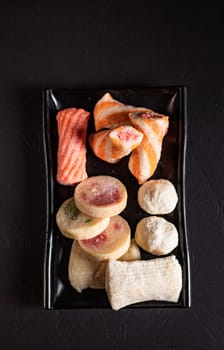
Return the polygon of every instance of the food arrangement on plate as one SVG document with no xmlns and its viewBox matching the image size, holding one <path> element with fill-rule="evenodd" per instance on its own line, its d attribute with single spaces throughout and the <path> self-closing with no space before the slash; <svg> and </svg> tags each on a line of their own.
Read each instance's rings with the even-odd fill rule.
<svg viewBox="0 0 224 350">
<path fill-rule="evenodd" d="M 176 303 L 179 298 L 183 287 L 182 268 L 176 256 L 172 253 L 179 243 L 179 236 L 176 226 L 162 216 L 174 212 L 178 201 L 178 196 L 174 185 L 167 179 L 161 178 L 151 179 L 157 168 L 161 155 L 164 138 L 169 131 L 169 117 L 144 107 L 137 107 L 123 103 L 113 98 L 107 91 L 95 104 L 93 111 L 87 111 L 83 108 L 74 107 L 61 109 L 57 114 L 58 145 L 57 156 L 57 182 L 64 186 L 74 186 L 73 197 L 67 198 L 61 205 L 57 212 L 56 221 L 61 234 L 73 241 L 70 253 L 68 268 L 68 276 L 72 287 L 80 293 L 87 288 L 105 288 L 111 306 L 115 311 L 134 303 L 152 300 L 161 300 Z M 130 195 L 124 183 L 114 176 L 104 174 L 89 176 L 87 169 L 87 144 L 94 156 L 111 165 L 116 164 L 124 157 L 128 158 L 128 166 L 127 170 L 135 179 L 138 185 L 136 196 L 139 208 L 145 213 L 144 218 L 140 219 L 136 226 L 135 231 L 131 232 L 131 227 L 122 214 L 128 204 L 127 200 Z M 95 130 L 91 135 L 87 134 L 88 124 L 93 117 Z M 152 255 L 150 259 L 142 259 L 141 250 Z"/>
</svg>

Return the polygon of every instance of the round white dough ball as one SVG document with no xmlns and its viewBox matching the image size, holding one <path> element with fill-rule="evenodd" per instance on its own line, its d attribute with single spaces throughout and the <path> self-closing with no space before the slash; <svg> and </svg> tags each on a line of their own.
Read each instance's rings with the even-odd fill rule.
<svg viewBox="0 0 224 350">
<path fill-rule="evenodd" d="M 178 243 L 178 233 L 176 227 L 172 223 L 161 217 L 154 216 L 150 216 L 144 218 L 139 221 L 136 227 L 135 238 L 136 241 L 139 246 L 146 251 L 151 253 L 155 255 L 165 255 L 169 253 L 177 247 Z"/>
<path fill-rule="evenodd" d="M 176 190 L 173 184 L 169 180 L 163 179 L 156 180 L 150 180 L 146 182 L 139 188 L 138 193 L 138 202 L 141 208 L 148 213 L 154 215 L 167 214 L 172 212 L 175 208 L 178 202 L 178 198 Z"/>
</svg>

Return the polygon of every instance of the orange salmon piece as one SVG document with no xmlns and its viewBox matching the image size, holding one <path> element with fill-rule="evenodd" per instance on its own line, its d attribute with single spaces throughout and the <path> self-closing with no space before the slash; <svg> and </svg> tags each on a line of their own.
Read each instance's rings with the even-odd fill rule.
<svg viewBox="0 0 224 350">
<path fill-rule="evenodd" d="M 105 128 L 107 129 L 111 129 L 121 125 L 130 125 L 129 113 L 134 112 L 147 111 L 148 109 L 141 107 L 136 107 L 129 105 L 124 104 L 114 99 L 113 98 L 110 93 L 106 92 L 100 100 L 98 100 L 94 108 L 93 114 L 94 116 L 95 130 L 98 131 Z"/>
<path fill-rule="evenodd" d="M 95 155 L 101 159 L 107 162 L 111 163 L 115 163 L 125 156 L 131 153 L 131 151 L 135 148 L 142 142 L 143 134 L 131 126 L 126 125 L 115 128 L 111 130 L 104 130 L 94 133 L 89 136 L 89 142 L 92 149 Z"/>
<path fill-rule="evenodd" d="M 87 129 L 90 113 L 80 108 L 68 108 L 62 110 L 58 112 L 56 117 L 58 129 L 58 137 L 57 168 L 57 173 L 56 177 L 58 182 L 63 185 L 74 185 L 88 177 L 86 170 L 86 141 Z"/>
<path fill-rule="evenodd" d="M 138 113 L 130 113 L 129 117 L 133 126 L 138 130 L 142 132 L 144 136 L 142 142 L 132 153 L 129 159 L 129 169 L 136 178 L 139 184 L 143 183 L 151 177 L 154 173 L 156 169 L 161 156 L 162 145 L 163 139 L 167 132 L 169 125 L 169 117 L 161 114 L 156 113 L 151 110 L 146 111 L 148 112 Z"/>
</svg>

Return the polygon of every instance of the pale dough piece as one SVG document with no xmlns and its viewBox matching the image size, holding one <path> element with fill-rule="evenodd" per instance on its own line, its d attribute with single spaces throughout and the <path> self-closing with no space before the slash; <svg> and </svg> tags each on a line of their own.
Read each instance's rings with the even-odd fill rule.
<svg viewBox="0 0 224 350">
<path fill-rule="evenodd" d="M 177 204 L 178 198 L 176 190 L 173 184 L 169 180 L 163 179 L 156 180 L 150 180 L 146 182 L 139 188 L 138 193 L 138 201 L 139 205 L 142 209 L 148 213 L 153 215 L 162 214 L 167 214 L 172 212 L 175 208 Z"/>
<path fill-rule="evenodd" d="M 78 241 L 81 248 L 96 259 L 100 261 L 112 259 L 117 259 L 126 253 L 129 248 L 130 244 L 131 236 L 130 227 L 126 220 L 119 215 L 117 215 L 110 218 L 109 224 L 103 232 L 96 236 L 90 239 Z"/>
<path fill-rule="evenodd" d="M 77 185 L 74 192 L 74 197 L 76 205 L 82 212 L 89 216 L 102 218 L 114 216 L 118 214 L 123 211 L 126 206 L 127 202 L 127 192 L 126 188 L 122 182 L 118 179 L 114 177 L 105 175 L 99 175 L 90 177 Z"/>
<path fill-rule="evenodd" d="M 96 272 L 94 272 L 92 280 L 89 286 L 91 288 L 95 289 L 100 287 L 100 288 L 104 289 L 105 287 L 105 278 L 108 261 L 104 261 L 99 263 L 99 267 Z"/>
<path fill-rule="evenodd" d="M 78 292 L 82 292 L 82 290 L 89 288 L 97 289 L 101 289 L 105 288 L 105 277 L 108 261 L 99 262 L 95 259 L 82 250 L 77 241 L 74 241 L 71 249 L 69 263 L 69 279 L 71 284 Z M 129 250 L 119 259 L 129 261 L 133 260 L 141 260 L 140 249 L 132 238 Z"/>
<path fill-rule="evenodd" d="M 97 277 L 97 272 L 99 269 L 101 264 L 82 250 L 77 241 L 74 240 L 72 245 L 69 259 L 68 274 L 69 280 L 73 288 L 77 290 L 80 293 L 85 289 L 94 285 L 94 288 L 104 288 L 104 282 L 102 279 Z"/>
<path fill-rule="evenodd" d="M 95 218 L 85 214 L 80 211 L 76 206 L 74 202 L 74 198 L 72 197 L 63 202 L 58 211 L 56 215 L 56 221 L 59 229 L 62 234 L 68 238 L 77 240 L 84 239 L 89 239 L 97 235 L 103 231 L 108 225 L 110 220 L 109 218 Z"/>
<path fill-rule="evenodd" d="M 134 238 L 133 239 L 132 237 L 130 246 L 127 252 L 122 256 L 117 260 L 123 261 L 126 261 L 141 260 L 141 254 L 140 249 L 136 242 Z"/>
<path fill-rule="evenodd" d="M 136 227 L 135 238 L 137 243 L 142 249 L 155 255 L 165 255 L 171 252 L 175 248 L 177 247 L 178 243 L 178 233 L 176 227 L 172 223 L 161 217 L 154 216 L 150 216 L 140 220 Z"/>
<path fill-rule="evenodd" d="M 129 248 L 127 252 L 117 260 L 122 261 L 130 261 L 141 260 L 141 256 L 140 249 L 137 244 L 136 245 L 135 239 L 131 239 L 131 243 Z M 90 286 L 91 288 L 95 288 L 95 278 L 96 280 L 97 286 L 99 283 L 100 280 L 102 285 L 105 287 L 105 277 L 108 261 L 103 261 L 100 266 L 97 272 L 94 277 L 91 285 Z"/>
<path fill-rule="evenodd" d="M 126 262 L 113 260 L 109 261 L 106 273 L 106 284 L 105 286 L 110 303 L 113 310 L 118 310 L 128 305 L 140 302 L 148 301 L 152 300 L 157 301 L 161 301 L 178 302 L 178 301 L 182 287 L 182 270 L 178 261 L 174 255 L 168 257 L 137 261 Z"/>
</svg>

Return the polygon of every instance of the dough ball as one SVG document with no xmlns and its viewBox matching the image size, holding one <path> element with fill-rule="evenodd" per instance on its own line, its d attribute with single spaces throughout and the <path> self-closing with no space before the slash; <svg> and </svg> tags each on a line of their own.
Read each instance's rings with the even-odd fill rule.
<svg viewBox="0 0 224 350">
<path fill-rule="evenodd" d="M 173 184 L 169 180 L 163 179 L 159 179 L 157 180 L 150 180 L 146 182 L 139 188 L 138 195 L 138 201 L 139 205 L 142 209 L 148 213 L 153 215 L 166 214 L 171 213 L 175 208 L 177 204 L 178 198 L 176 190 Z"/>
<path fill-rule="evenodd" d="M 142 249 L 155 255 L 165 255 L 171 252 L 175 248 L 177 247 L 178 243 L 178 233 L 176 227 L 170 222 L 163 218 L 155 216 L 152 216 L 141 219 L 137 225 L 135 235 L 135 239 L 137 243 Z"/>
</svg>

